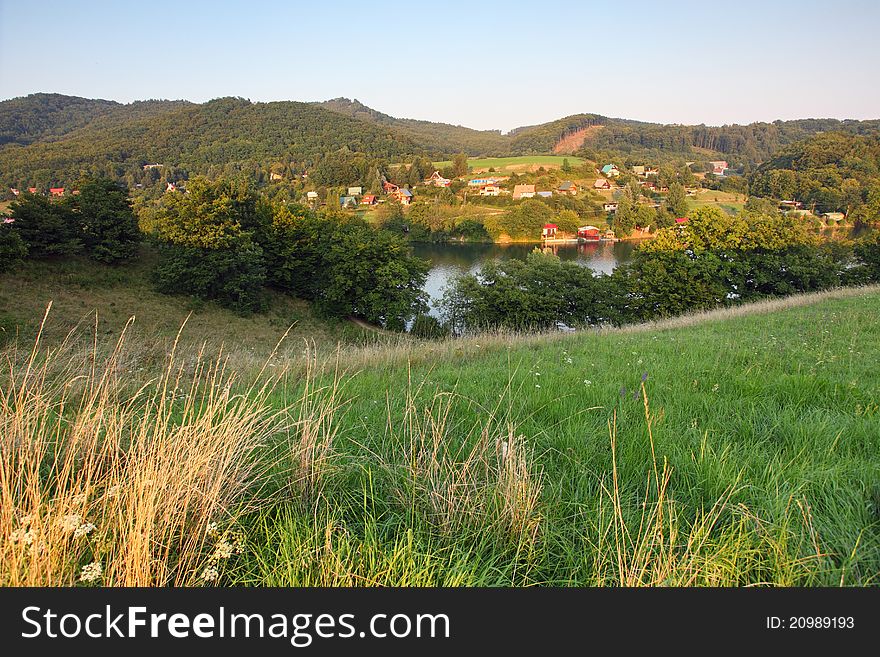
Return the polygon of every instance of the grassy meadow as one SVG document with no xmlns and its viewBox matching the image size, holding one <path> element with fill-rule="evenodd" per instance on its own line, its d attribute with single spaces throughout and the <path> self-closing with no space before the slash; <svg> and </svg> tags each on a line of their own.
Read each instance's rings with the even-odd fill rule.
<svg viewBox="0 0 880 657">
<path fill-rule="evenodd" d="M 3 535 L 2 584 L 531 586 L 536 585 L 876 585 L 880 571 L 880 331 L 880 288 L 795 297 L 617 330 L 530 336 L 495 334 L 434 343 L 399 340 L 360 346 L 329 341 L 273 351 L 274 339 L 239 359 L 237 342 L 229 340 L 223 354 L 179 341 L 158 358 L 145 359 L 141 345 L 152 338 L 137 322 L 119 334 L 66 339 L 44 335 L 36 347 L 20 338 L 6 343 L 0 380 L 0 531 Z"/>
<path fill-rule="evenodd" d="M 586 161 L 581 158 L 572 156 L 540 155 L 529 155 L 525 156 L 505 157 L 468 158 L 468 164 L 472 174 L 486 172 L 490 168 L 494 168 L 496 173 L 522 173 L 536 170 L 540 167 L 547 169 L 557 169 L 562 167 L 563 161 L 567 159 L 572 167 L 580 166 Z M 452 165 L 451 161 L 434 162 L 435 167 L 439 169 Z"/>
</svg>

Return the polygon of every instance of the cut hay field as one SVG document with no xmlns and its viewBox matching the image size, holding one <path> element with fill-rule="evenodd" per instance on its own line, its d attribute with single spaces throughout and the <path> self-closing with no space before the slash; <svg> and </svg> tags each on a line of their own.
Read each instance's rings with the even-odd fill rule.
<svg viewBox="0 0 880 657">
<path fill-rule="evenodd" d="M 115 336 L 100 336 L 98 348 L 60 347 L 54 338 L 33 352 L 26 341 L 5 346 L 0 377 L 0 483 L 0 532 L 31 539 L 4 542 L 0 582 L 7 584 L 76 584 L 85 567 L 100 564 L 99 583 L 124 584 L 601 586 L 606 585 L 877 585 L 880 568 L 880 342 L 880 289 L 875 287 L 795 297 L 617 330 L 531 336 L 483 335 L 455 341 L 336 347 L 330 342 L 280 355 L 264 344 L 267 366 L 262 375 L 209 366 L 210 360 L 180 346 L 166 366 L 138 361 L 144 334 L 136 327 L 114 353 Z M 62 533 L 50 520 L 60 515 L 96 525 L 85 536 Z M 45 459 L 62 462 L 54 471 L 45 468 Z"/>
<path fill-rule="evenodd" d="M 530 155 L 526 156 L 491 158 L 472 158 L 468 160 L 468 165 L 472 173 L 486 172 L 490 168 L 494 168 L 496 173 L 521 173 L 534 171 L 541 167 L 548 169 L 562 168 L 563 160 L 567 159 L 572 167 L 579 166 L 586 161 L 581 158 L 570 156 L 544 155 Z M 452 161 L 434 162 L 437 169 L 452 165 Z"/>
</svg>

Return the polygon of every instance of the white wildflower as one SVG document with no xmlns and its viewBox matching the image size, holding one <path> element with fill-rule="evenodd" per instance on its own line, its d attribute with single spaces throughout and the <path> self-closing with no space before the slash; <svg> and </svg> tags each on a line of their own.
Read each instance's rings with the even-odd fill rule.
<svg viewBox="0 0 880 657">
<path fill-rule="evenodd" d="M 586 379 L 582 382 L 586 385 L 589 386 L 593 383 L 590 380 Z"/>
<path fill-rule="evenodd" d="M 83 520 L 79 514 L 67 514 L 57 521 L 57 525 L 65 532 L 73 532 L 82 524 Z"/>
<path fill-rule="evenodd" d="M 219 572 L 216 566 L 211 565 L 205 568 L 201 575 L 202 579 L 207 582 L 212 582 L 216 581 L 219 577 Z"/>
<path fill-rule="evenodd" d="M 716 392 L 718 391 L 720 386 L 716 383 L 717 384 L 714 384 L 712 388 L 712 392 Z"/>
<path fill-rule="evenodd" d="M 536 389 L 537 388 L 541 388 L 541 385 L 539 384 L 535 384 Z"/>
<path fill-rule="evenodd" d="M 206 531 L 209 536 L 216 536 L 219 532 L 218 523 L 213 521 L 208 523 Z"/>
<path fill-rule="evenodd" d="M 102 577 L 103 569 L 100 561 L 95 561 L 83 567 L 80 576 L 80 581 L 87 582 L 93 582 L 97 581 Z"/>
<path fill-rule="evenodd" d="M 33 530 L 29 529 L 20 528 L 13 531 L 10 535 L 9 539 L 11 543 L 23 543 L 30 546 L 33 542 L 35 537 Z"/>
<path fill-rule="evenodd" d="M 79 525 L 74 532 L 74 538 L 79 538 L 87 535 L 93 531 L 96 527 L 96 525 L 90 522 Z"/>
<path fill-rule="evenodd" d="M 216 549 L 214 554 L 214 558 L 219 559 L 227 559 L 232 556 L 234 548 L 232 544 L 225 540 L 222 540 L 217 544 Z"/>
</svg>

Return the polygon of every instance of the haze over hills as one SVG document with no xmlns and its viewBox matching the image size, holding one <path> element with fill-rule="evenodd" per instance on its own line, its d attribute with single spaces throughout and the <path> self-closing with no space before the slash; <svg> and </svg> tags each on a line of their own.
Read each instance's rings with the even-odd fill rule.
<svg viewBox="0 0 880 657">
<path fill-rule="evenodd" d="M 860 134 L 877 132 L 880 120 L 808 119 L 716 127 L 654 124 L 584 113 L 537 125 L 520 127 L 506 134 L 435 122 L 396 118 L 349 99 L 339 98 L 317 103 L 289 101 L 255 103 L 239 98 L 220 98 L 200 104 L 186 101 L 146 100 L 128 104 L 53 94 L 37 94 L 0 102 L 0 183 L 7 186 L 65 184 L 87 173 L 124 177 L 155 161 L 186 175 L 256 174 L 280 163 L 305 169 L 332 152 L 362 154 L 362 160 L 392 162 L 417 156 L 443 160 L 460 151 L 472 156 L 506 156 L 556 152 L 607 157 L 653 159 L 675 155 L 683 159 L 723 157 L 742 166 L 761 164 L 786 146 L 821 132 L 838 131 Z"/>
</svg>

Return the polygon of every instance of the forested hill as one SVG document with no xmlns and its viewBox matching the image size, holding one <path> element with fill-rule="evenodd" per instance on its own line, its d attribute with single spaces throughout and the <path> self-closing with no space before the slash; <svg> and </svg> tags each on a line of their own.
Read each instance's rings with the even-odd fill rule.
<svg viewBox="0 0 880 657">
<path fill-rule="evenodd" d="M 126 104 L 51 94 L 38 94 L 0 102 L 0 185 L 10 187 L 70 185 L 83 175 L 108 175 L 136 184 L 162 181 L 147 179 L 144 164 L 162 163 L 162 179 L 185 178 L 193 174 L 220 175 L 243 174 L 261 180 L 276 170 L 294 173 L 312 169 L 328 154 L 362 153 L 361 164 L 374 168 L 376 161 L 395 162 L 421 155 L 435 161 L 450 159 L 453 154 L 500 156 L 550 153 L 557 147 L 595 161 L 640 161 L 658 164 L 673 158 L 684 160 L 727 159 L 736 167 L 752 168 L 769 160 L 787 146 L 820 133 L 875 134 L 880 130 L 880 121 L 847 121 L 812 119 L 715 127 L 654 124 L 590 114 L 577 114 L 543 124 L 518 128 L 506 134 L 426 121 L 396 118 L 344 97 L 319 103 L 289 102 L 254 103 L 240 98 L 222 98 L 199 104 L 182 101 L 151 100 Z"/>
<path fill-rule="evenodd" d="M 239 98 L 222 98 L 205 103 L 172 105 L 159 112 L 142 112 L 139 103 L 122 106 L 131 110 L 130 117 L 121 109 L 112 111 L 60 136 L 36 141 L 27 145 L 9 144 L 0 147 L 0 183 L 11 186 L 69 184 L 84 174 L 103 174 L 123 178 L 141 170 L 144 164 L 157 163 L 192 174 L 220 175 L 262 173 L 276 163 L 308 165 L 321 155 L 343 149 L 388 159 L 395 159 L 424 151 L 423 147 L 415 141 L 388 128 L 345 116 L 308 103 L 292 102 L 253 103 Z"/>
<path fill-rule="evenodd" d="M 750 191 L 755 195 L 799 201 L 814 212 L 843 212 L 867 223 L 874 217 L 880 216 L 880 135 L 849 134 L 842 132 L 830 132 L 790 145 L 757 169 L 751 178 Z"/>
<path fill-rule="evenodd" d="M 428 154 L 449 154 L 464 152 L 472 156 L 502 156 L 510 154 L 509 140 L 497 130 L 477 130 L 461 126 L 420 120 L 396 118 L 370 108 L 356 100 L 337 98 L 315 104 L 329 110 L 369 122 L 391 127 L 398 133 L 420 144 Z"/>
<path fill-rule="evenodd" d="M 53 140 L 96 122 L 126 121 L 155 115 L 188 105 L 187 101 L 138 101 L 127 105 L 107 100 L 82 98 L 57 94 L 40 94 L 0 102 L 0 145 L 11 143 L 26 144 L 42 140 L 46 141 Z"/>
</svg>

